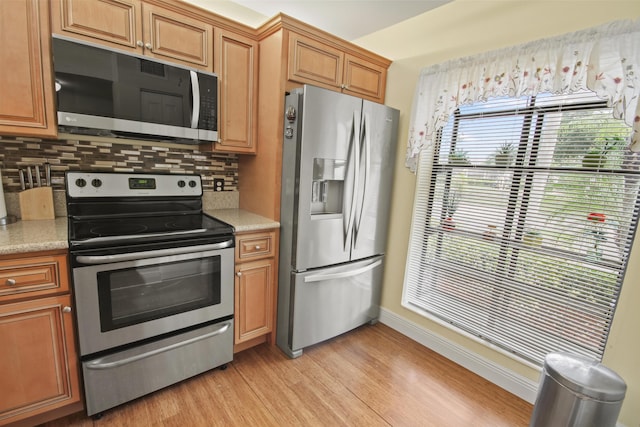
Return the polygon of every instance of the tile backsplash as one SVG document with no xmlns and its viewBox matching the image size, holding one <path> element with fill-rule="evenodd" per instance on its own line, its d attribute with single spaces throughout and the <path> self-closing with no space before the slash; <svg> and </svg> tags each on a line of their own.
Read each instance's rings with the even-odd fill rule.
<svg viewBox="0 0 640 427">
<path fill-rule="evenodd" d="M 140 142 L 133 140 L 119 140 L 111 138 L 87 137 L 75 140 L 74 135 L 60 135 L 68 139 L 53 140 L 25 137 L 0 136 L 0 160 L 4 193 L 21 192 L 18 170 L 30 166 L 41 165 L 48 161 L 51 165 L 52 184 L 53 190 L 64 190 L 64 176 L 66 171 L 71 170 L 166 173 L 196 173 L 202 176 L 203 187 L 204 191 L 214 190 L 214 179 L 224 179 L 224 191 L 237 191 L 238 181 L 238 160 L 236 154 L 202 152 L 192 145 L 182 146 L 175 144 Z"/>
</svg>

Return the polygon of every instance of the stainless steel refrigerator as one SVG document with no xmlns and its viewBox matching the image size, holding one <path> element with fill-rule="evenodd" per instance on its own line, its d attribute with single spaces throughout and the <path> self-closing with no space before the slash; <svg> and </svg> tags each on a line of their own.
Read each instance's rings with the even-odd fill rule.
<svg viewBox="0 0 640 427">
<path fill-rule="evenodd" d="M 368 322 L 373 323 L 378 319 L 393 173 L 395 158 L 399 111 L 386 106 L 313 86 L 306 85 L 286 95 L 282 171 L 281 218 L 277 335 L 276 340 L 279 347 L 292 358 L 300 356 L 304 348 L 341 334 Z"/>
</svg>

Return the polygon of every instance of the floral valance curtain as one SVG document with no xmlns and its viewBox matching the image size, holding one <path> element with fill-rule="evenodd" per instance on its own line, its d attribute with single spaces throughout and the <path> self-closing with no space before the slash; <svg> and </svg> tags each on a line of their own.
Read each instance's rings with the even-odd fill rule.
<svg viewBox="0 0 640 427">
<path fill-rule="evenodd" d="M 640 151 L 640 104 L 638 100 L 640 93 L 640 21 L 617 21 L 602 26 L 465 58 L 450 61 L 423 69 L 415 93 L 410 124 L 406 166 L 415 172 L 419 151 L 431 145 L 438 132 L 458 106 L 501 96 L 517 97 L 547 92 L 558 94 L 566 94 L 589 89 L 607 101 L 615 117 L 623 120 L 633 128 L 629 142 L 632 151 Z"/>
</svg>

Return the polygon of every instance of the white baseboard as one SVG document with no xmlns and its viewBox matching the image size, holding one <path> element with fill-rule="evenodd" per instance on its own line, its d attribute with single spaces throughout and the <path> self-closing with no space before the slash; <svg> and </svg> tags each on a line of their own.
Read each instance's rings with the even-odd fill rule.
<svg viewBox="0 0 640 427">
<path fill-rule="evenodd" d="M 526 401 L 533 404 L 537 394 L 538 383 L 520 375 L 478 355 L 461 346 L 442 337 L 388 310 L 381 308 L 379 321 L 397 331 L 460 365 Z"/>
</svg>

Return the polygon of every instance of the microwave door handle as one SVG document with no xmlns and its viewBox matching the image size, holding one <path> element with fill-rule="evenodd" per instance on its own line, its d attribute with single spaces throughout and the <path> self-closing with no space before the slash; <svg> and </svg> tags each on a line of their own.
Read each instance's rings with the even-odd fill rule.
<svg viewBox="0 0 640 427">
<path fill-rule="evenodd" d="M 192 107 L 191 128 L 197 129 L 199 119 L 200 111 L 200 91 L 198 77 L 197 72 L 190 70 L 191 83 L 192 91 Z"/>
</svg>

